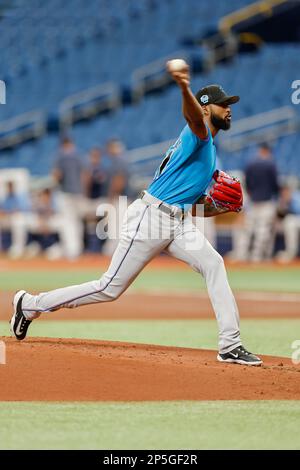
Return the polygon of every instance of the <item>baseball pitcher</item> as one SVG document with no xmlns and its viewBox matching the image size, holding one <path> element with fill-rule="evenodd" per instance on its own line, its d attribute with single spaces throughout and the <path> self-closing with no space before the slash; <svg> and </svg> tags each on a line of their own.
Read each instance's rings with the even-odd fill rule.
<svg viewBox="0 0 300 470">
<path fill-rule="evenodd" d="M 218 324 L 219 332 L 219 351 L 216 359 L 222 362 L 235 363 L 247 365 L 260 365 L 262 360 L 245 349 L 240 338 L 238 309 L 227 279 L 223 259 L 206 239 L 203 233 L 194 222 L 194 216 L 202 207 L 202 213 L 206 218 L 230 211 L 240 211 L 243 203 L 241 186 L 238 180 L 215 168 L 216 151 L 213 139 L 220 130 L 229 130 L 231 123 L 231 105 L 239 101 L 239 96 L 229 96 L 220 85 L 210 85 L 200 89 L 195 95 L 191 92 L 189 66 L 182 60 L 179 68 L 177 60 L 167 62 L 167 69 L 181 90 L 182 98 L 182 110 L 187 123 L 176 142 L 169 148 L 150 185 L 128 208 L 123 224 L 120 240 L 112 258 L 109 268 L 100 279 L 43 293 L 32 295 L 22 290 L 16 293 L 13 302 L 13 315 L 10 323 L 12 334 L 19 340 L 23 340 L 26 336 L 29 324 L 43 313 L 50 312 L 63 308 L 72 308 L 94 303 L 113 301 L 123 293 L 152 258 L 163 251 L 188 264 L 204 277 Z"/>
</svg>

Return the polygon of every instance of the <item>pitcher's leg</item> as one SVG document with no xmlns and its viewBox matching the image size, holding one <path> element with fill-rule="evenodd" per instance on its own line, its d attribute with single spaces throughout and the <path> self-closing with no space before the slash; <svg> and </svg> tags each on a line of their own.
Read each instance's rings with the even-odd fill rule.
<svg viewBox="0 0 300 470">
<path fill-rule="evenodd" d="M 72 308 L 93 303 L 110 301 L 114 300 L 122 294 L 127 288 L 147 263 L 159 252 L 166 246 L 167 241 L 159 240 L 148 240 L 143 234 L 147 228 L 148 223 L 145 216 L 148 207 L 143 204 L 138 217 L 134 217 L 130 222 L 130 228 L 122 233 L 121 239 L 112 259 L 111 263 L 107 271 L 100 279 L 78 285 L 62 288 L 34 296 L 35 295 L 25 294 L 22 304 L 23 312 L 27 319 L 31 320 L 38 317 L 43 312 L 47 312 L 56 310 L 60 308 Z"/>
<path fill-rule="evenodd" d="M 195 270 L 203 275 L 205 279 L 210 299 L 217 319 L 219 330 L 219 353 L 226 353 L 241 344 L 239 326 L 239 312 L 233 294 L 229 285 L 223 259 L 210 244 L 199 230 L 195 229 L 187 223 L 180 236 L 175 238 L 173 242 L 168 247 L 166 251 L 172 256 L 189 264 Z"/>
</svg>

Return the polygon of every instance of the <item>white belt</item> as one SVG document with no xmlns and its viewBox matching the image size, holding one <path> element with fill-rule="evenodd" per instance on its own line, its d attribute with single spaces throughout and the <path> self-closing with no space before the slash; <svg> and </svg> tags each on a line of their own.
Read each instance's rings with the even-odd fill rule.
<svg viewBox="0 0 300 470">
<path fill-rule="evenodd" d="M 153 196 L 146 191 L 142 191 L 140 197 L 144 202 L 151 204 L 157 204 L 157 207 L 163 212 L 167 214 L 172 218 L 175 218 L 181 221 L 184 220 L 184 219 L 187 214 L 182 208 L 175 206 L 170 205 Z"/>
</svg>

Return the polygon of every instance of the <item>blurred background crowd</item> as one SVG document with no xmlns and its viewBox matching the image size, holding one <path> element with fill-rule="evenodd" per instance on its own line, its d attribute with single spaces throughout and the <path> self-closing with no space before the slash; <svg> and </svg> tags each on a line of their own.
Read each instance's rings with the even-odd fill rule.
<svg viewBox="0 0 300 470">
<path fill-rule="evenodd" d="M 0 99 L 0 250 L 11 258 L 45 256 L 49 259 L 65 258 L 75 259 L 85 252 L 112 254 L 117 242 L 108 234 L 107 240 L 95 233 L 100 218 L 96 213 L 97 208 L 109 203 L 122 212 L 117 203 L 119 196 L 127 196 L 129 202 L 145 189 L 170 143 L 174 141 L 185 123 L 182 117 L 180 93 L 166 72 L 165 64 L 170 58 L 182 57 L 190 64 L 193 91 L 207 84 L 220 83 L 229 93 L 240 94 L 241 102 L 233 108 L 232 130 L 217 137 L 218 167 L 240 178 L 245 192 L 245 204 L 242 214 L 231 214 L 205 220 L 206 235 L 213 245 L 233 262 L 277 260 L 283 263 L 293 261 L 299 256 L 300 208 L 299 178 L 300 174 L 300 80 L 299 27 L 300 3 L 292 0 L 233 1 L 168 0 L 64 0 L 14 0 L 9 3 L 0 1 L 0 78 L 6 86 Z"/>
<path fill-rule="evenodd" d="M 33 257 L 44 251 L 48 259 L 55 259 L 63 257 L 75 259 L 85 251 L 99 251 L 111 257 L 114 250 L 116 241 L 110 237 L 109 232 L 103 234 L 103 243 L 96 236 L 96 226 L 99 219 L 96 213 L 98 206 L 112 204 L 117 210 L 119 206 L 119 196 L 130 196 L 128 181 L 128 170 L 124 156 L 124 147 L 122 142 L 115 137 L 107 141 L 105 148 L 92 147 L 87 155 L 82 155 L 70 137 L 64 136 L 61 140 L 58 150 L 54 158 L 54 163 L 52 171 L 48 178 L 40 182 L 36 188 L 31 188 L 29 175 L 22 170 L 19 175 L 24 184 L 15 179 L 18 175 L 18 170 L 14 171 L 13 179 L 2 172 L 6 180 L 3 186 L 4 191 L 0 203 L 0 222 L 2 250 L 7 251 L 10 258 Z"/>
<path fill-rule="evenodd" d="M 83 155 L 70 137 L 65 136 L 61 140 L 54 162 L 51 174 L 46 180 L 40 180 L 38 185 L 32 186 L 24 170 L 15 170 L 12 177 L 3 172 L 5 181 L 2 186 L 2 196 L 0 202 L 1 249 L 14 259 L 23 257 L 32 258 L 42 253 L 49 259 L 67 258 L 75 259 L 85 252 L 96 252 L 111 256 L 116 246 L 116 240 L 108 230 L 100 238 L 96 231 L 97 223 L 107 215 L 105 209 L 101 217 L 97 215 L 97 208 L 110 204 L 120 211 L 119 196 L 126 196 L 129 204 L 138 194 L 136 185 L 131 186 L 124 144 L 116 138 L 110 139 L 104 148 L 92 147 L 87 155 Z M 300 240 L 300 192 L 297 178 L 291 177 L 283 180 L 277 169 L 272 153 L 272 149 L 268 144 L 262 143 L 244 168 L 236 172 L 243 184 L 245 203 L 243 212 L 239 214 L 228 214 L 220 217 L 205 219 L 204 229 L 210 242 L 232 261 L 244 261 L 259 262 L 275 258 L 281 262 L 290 262 L 299 256 Z M 115 223 L 111 219 L 109 224 L 103 226 L 108 227 Z M 26 184 L 19 184 L 20 178 Z M 111 229 L 114 235 L 114 225 Z"/>
</svg>

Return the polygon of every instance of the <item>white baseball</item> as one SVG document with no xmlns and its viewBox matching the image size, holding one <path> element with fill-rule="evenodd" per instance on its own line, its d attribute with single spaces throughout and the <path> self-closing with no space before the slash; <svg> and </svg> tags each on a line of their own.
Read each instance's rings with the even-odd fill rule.
<svg viewBox="0 0 300 470">
<path fill-rule="evenodd" d="M 189 65 L 184 61 L 186 60 L 180 59 L 173 59 L 174 60 L 170 60 L 168 63 L 169 70 L 176 72 L 178 72 L 186 68 Z"/>
</svg>

